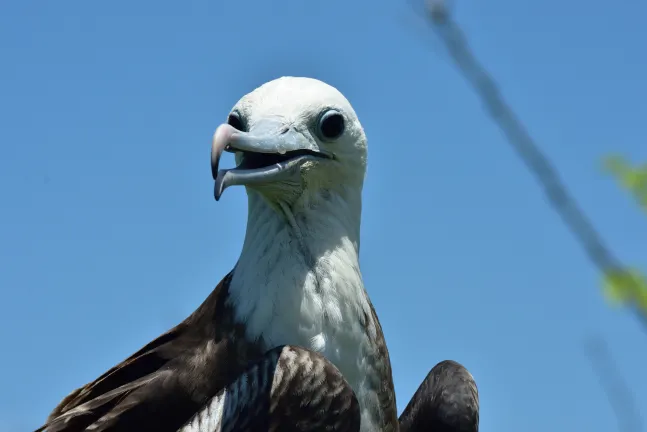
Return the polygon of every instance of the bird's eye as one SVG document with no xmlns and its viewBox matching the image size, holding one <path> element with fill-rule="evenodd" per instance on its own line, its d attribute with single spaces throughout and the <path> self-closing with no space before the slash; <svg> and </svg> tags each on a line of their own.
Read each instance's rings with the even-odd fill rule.
<svg viewBox="0 0 647 432">
<path fill-rule="evenodd" d="M 321 116 L 319 123 L 319 129 L 320 135 L 324 138 L 329 140 L 337 138 L 342 135 L 345 129 L 345 121 L 343 115 L 339 112 L 335 110 L 329 110 Z"/>
<path fill-rule="evenodd" d="M 230 113 L 227 120 L 227 123 L 234 128 L 240 131 L 244 131 L 244 125 L 242 120 L 240 114 L 234 111 L 235 112 Z"/>
</svg>

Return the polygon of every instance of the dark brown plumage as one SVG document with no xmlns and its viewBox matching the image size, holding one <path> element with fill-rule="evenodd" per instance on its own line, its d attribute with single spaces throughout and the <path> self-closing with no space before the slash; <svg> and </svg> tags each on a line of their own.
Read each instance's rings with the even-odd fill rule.
<svg viewBox="0 0 647 432">
<path fill-rule="evenodd" d="M 240 375 L 238 379 L 217 395 L 178 432 L 243 432 L 276 431 L 299 432 L 313 431 L 358 432 L 360 424 L 359 405 L 354 393 L 337 368 L 319 354 L 300 347 L 285 346 L 269 350 L 261 360 Z"/>
<path fill-rule="evenodd" d="M 410 401 L 400 417 L 400 432 L 478 432 L 479 418 L 479 400 L 477 386 L 472 376 L 465 367 L 455 361 L 447 360 L 439 363 L 431 370 Z"/>
<path fill-rule="evenodd" d="M 153 430 L 158 431 L 175 431 L 206 403 L 213 396 L 236 378 L 250 362 L 258 359 L 262 353 L 243 337 L 241 327 L 233 322 L 231 309 L 225 304 L 230 273 L 215 289 L 197 310 L 180 324 L 151 342 L 134 354 L 93 381 L 71 393 L 51 412 L 46 427 L 40 428 L 49 432 L 69 432 L 90 429 L 98 431 Z"/>
<path fill-rule="evenodd" d="M 199 426 L 200 415 L 208 412 L 210 405 L 223 398 L 225 387 L 228 396 L 234 393 L 241 396 L 251 377 L 261 375 L 259 393 L 248 395 L 250 402 L 237 404 L 222 418 L 224 430 L 249 431 L 275 430 L 300 432 L 319 430 L 353 432 L 359 431 L 359 410 L 357 400 L 352 390 L 335 366 L 320 355 L 299 347 L 279 347 L 262 354 L 258 347 L 244 339 L 242 327 L 233 321 L 232 312 L 225 302 L 231 273 L 216 288 L 199 308 L 184 321 L 90 383 L 72 392 L 52 411 L 45 425 L 37 430 L 50 432 L 103 431 L 138 431 L 175 432 L 193 417 Z M 206 431 L 206 429 L 190 429 L 191 423 L 184 430 Z M 266 378 L 275 376 L 274 385 Z"/>
</svg>

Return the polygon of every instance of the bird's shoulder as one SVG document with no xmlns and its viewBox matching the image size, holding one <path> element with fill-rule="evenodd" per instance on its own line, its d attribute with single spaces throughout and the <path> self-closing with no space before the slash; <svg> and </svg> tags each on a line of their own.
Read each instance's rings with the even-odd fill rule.
<svg viewBox="0 0 647 432">
<path fill-rule="evenodd" d="M 226 301 L 231 272 L 216 287 L 199 308 L 181 323 L 152 341 L 138 351 L 91 382 L 75 390 L 62 400 L 48 417 L 47 424 L 40 429 L 48 432 L 85 430 L 90 424 L 96 431 L 141 430 L 175 430 L 186 420 L 207 400 L 230 382 L 251 361 L 255 360 L 260 354 L 256 346 L 246 342 L 241 326 L 234 322 L 233 314 Z"/>
</svg>

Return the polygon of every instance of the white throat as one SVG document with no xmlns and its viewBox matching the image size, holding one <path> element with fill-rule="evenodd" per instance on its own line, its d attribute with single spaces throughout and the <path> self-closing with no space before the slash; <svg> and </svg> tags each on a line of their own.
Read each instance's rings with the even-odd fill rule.
<svg viewBox="0 0 647 432">
<path fill-rule="evenodd" d="M 374 366 L 367 359 L 381 360 L 375 353 L 376 324 L 372 317 L 370 304 L 363 283 L 359 265 L 359 236 L 361 213 L 361 192 L 348 194 L 324 193 L 308 202 L 300 202 L 295 212 L 283 205 L 273 209 L 258 193 L 250 190 L 247 230 L 242 252 L 233 274 L 229 290 L 231 301 L 237 320 L 246 324 L 247 338 L 261 342 L 266 350 L 284 344 L 299 345 L 320 352 L 336 365 L 356 392 L 362 411 L 362 431 L 368 430 L 377 419 L 375 378 L 367 379 Z"/>
</svg>

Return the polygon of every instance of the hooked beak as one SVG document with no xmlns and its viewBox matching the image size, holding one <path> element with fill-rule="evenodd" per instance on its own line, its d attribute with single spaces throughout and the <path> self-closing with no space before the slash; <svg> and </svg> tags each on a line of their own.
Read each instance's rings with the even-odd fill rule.
<svg viewBox="0 0 647 432">
<path fill-rule="evenodd" d="M 242 132 L 227 124 L 223 124 L 218 127 L 213 137 L 211 153 L 211 165 L 212 175 L 215 181 L 214 196 L 217 202 L 226 188 L 233 185 L 251 185 L 290 180 L 295 180 L 300 174 L 300 168 L 305 161 L 320 159 L 333 159 L 333 155 L 320 149 L 317 145 L 305 136 L 281 122 L 273 119 L 269 119 L 257 123 L 249 132 Z M 219 169 L 219 163 L 223 151 L 242 153 L 242 162 L 235 169 Z"/>
</svg>

